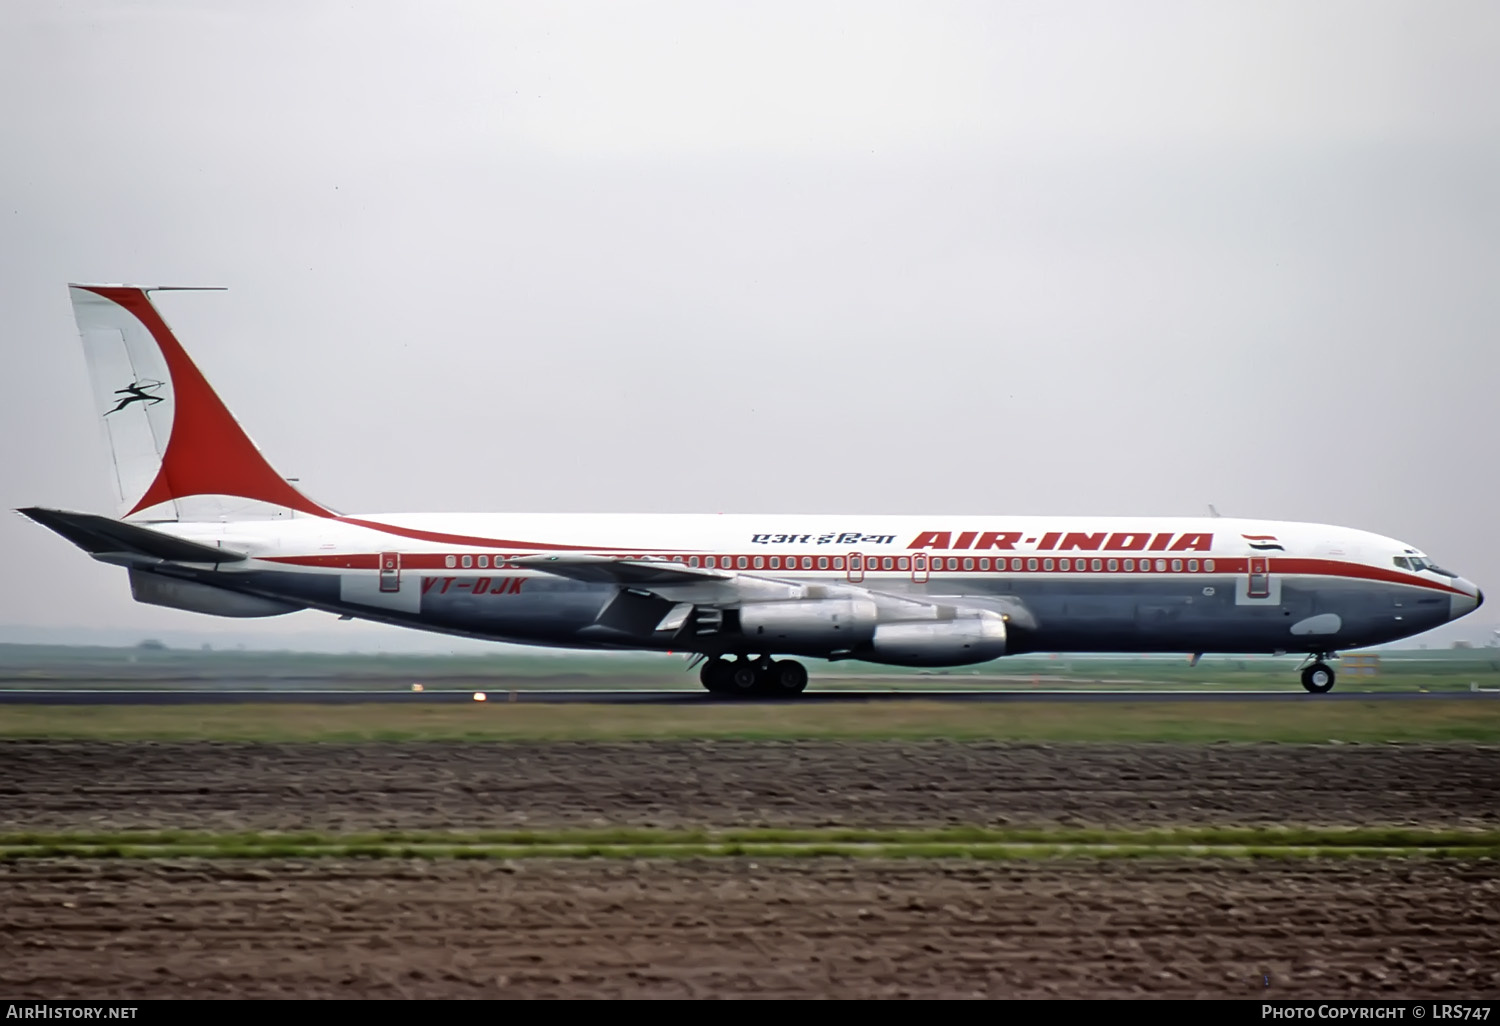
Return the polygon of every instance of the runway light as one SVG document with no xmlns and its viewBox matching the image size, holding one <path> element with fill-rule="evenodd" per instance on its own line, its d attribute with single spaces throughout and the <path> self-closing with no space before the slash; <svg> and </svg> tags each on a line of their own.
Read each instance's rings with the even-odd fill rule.
<svg viewBox="0 0 1500 1026">
<path fill-rule="evenodd" d="M 413 683 L 411 686 L 411 690 L 414 692 L 422 692 L 424 689 L 422 683 Z"/>
<path fill-rule="evenodd" d="M 487 696 L 482 692 L 475 692 L 472 699 L 477 702 L 482 702 L 486 701 Z"/>
</svg>

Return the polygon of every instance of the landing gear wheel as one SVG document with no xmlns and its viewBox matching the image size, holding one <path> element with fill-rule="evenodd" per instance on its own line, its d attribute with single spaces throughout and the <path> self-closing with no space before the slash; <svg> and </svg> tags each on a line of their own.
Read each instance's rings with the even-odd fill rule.
<svg viewBox="0 0 1500 1026">
<path fill-rule="evenodd" d="M 1333 688 L 1335 681 L 1334 671 L 1324 663 L 1319 662 L 1305 668 L 1302 672 L 1301 677 L 1302 685 L 1309 693 L 1326 693 Z"/>
<path fill-rule="evenodd" d="M 729 671 L 725 678 L 727 683 L 726 692 L 736 694 L 752 694 L 757 692 L 761 677 L 754 664 L 746 660 L 741 660 L 733 664 L 729 664 Z"/>
<path fill-rule="evenodd" d="M 782 660 L 775 663 L 769 675 L 769 692 L 773 694 L 783 694 L 787 695 L 800 693 L 805 689 L 808 679 L 807 671 L 800 663 L 790 660 Z"/>
<path fill-rule="evenodd" d="M 715 657 L 704 663 L 700 671 L 700 681 L 709 692 L 719 694 L 726 693 L 731 690 L 728 679 L 732 666 L 724 660 Z"/>
</svg>

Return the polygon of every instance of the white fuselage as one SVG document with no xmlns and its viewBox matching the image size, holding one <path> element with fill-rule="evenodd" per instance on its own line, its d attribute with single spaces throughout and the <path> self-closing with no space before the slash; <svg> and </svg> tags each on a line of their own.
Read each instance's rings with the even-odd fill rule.
<svg viewBox="0 0 1500 1026">
<path fill-rule="evenodd" d="M 302 605 L 430 629 L 514 641 L 594 647 L 693 648 L 694 637 L 591 638 L 586 630 L 624 583 L 565 579 L 527 559 L 589 553 L 620 562 L 672 563 L 729 574 L 745 586 L 757 580 L 875 592 L 900 601 L 965 605 L 1004 612 L 1012 624 L 1009 651 L 1043 649 L 1162 651 L 1328 651 L 1408 637 L 1474 609 L 1481 598 L 1472 583 L 1428 567 L 1414 549 L 1396 540 L 1358 530 L 1314 524 L 1220 518 L 1105 518 L 777 515 L 414 514 L 153 525 L 164 532 L 242 552 L 251 558 L 211 570 L 215 583 Z M 766 600 L 723 583 L 707 580 L 654 584 L 651 591 L 674 603 L 700 598 L 719 606 Z"/>
</svg>

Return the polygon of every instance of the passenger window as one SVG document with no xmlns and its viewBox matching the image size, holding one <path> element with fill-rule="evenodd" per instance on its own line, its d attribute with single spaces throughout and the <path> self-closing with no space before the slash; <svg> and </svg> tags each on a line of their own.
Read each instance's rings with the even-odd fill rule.
<svg viewBox="0 0 1500 1026">
<path fill-rule="evenodd" d="M 1198 560 L 1194 559 L 1188 561 L 1187 565 L 1189 572 L 1198 572 L 1199 568 Z"/>
<path fill-rule="evenodd" d="M 1031 558 L 1027 560 L 1027 571 L 1036 571 L 1038 567 L 1038 560 L 1035 558 Z"/>
<path fill-rule="evenodd" d="M 472 568 L 472 557 L 469 555 L 464 555 L 461 559 L 461 566 L 464 568 Z"/>
<path fill-rule="evenodd" d="M 456 557 L 452 555 L 446 555 L 444 561 L 445 568 L 454 568 L 456 565 Z"/>
<path fill-rule="evenodd" d="M 1210 559 L 1204 561 L 1204 571 L 1211 573 L 1215 571 L 1215 561 Z"/>
<path fill-rule="evenodd" d="M 806 570 L 808 569 L 812 569 L 812 557 L 804 556 L 802 559 L 802 569 Z"/>
<path fill-rule="evenodd" d="M 1151 564 L 1149 559 L 1143 559 L 1139 561 L 1138 570 L 1140 572 L 1149 572 L 1150 570 Z"/>
<path fill-rule="evenodd" d="M 743 556 L 739 556 L 737 560 L 739 569 L 746 569 L 748 564 L 747 557 Z"/>
<path fill-rule="evenodd" d="M 1064 558 L 1059 561 L 1060 570 L 1067 571 L 1071 569 L 1071 562 L 1069 558 Z"/>
<path fill-rule="evenodd" d="M 991 569 L 989 557 L 981 557 L 979 560 L 979 568 L 981 572 L 987 572 Z"/>
<path fill-rule="evenodd" d="M 975 564 L 973 557 L 965 557 L 963 560 L 963 570 L 968 571 L 973 571 Z M 952 559 L 950 557 L 950 569 L 952 569 L 951 562 L 952 564 Z"/>
<path fill-rule="evenodd" d="M 691 556 L 688 560 L 688 565 L 692 567 L 699 567 L 700 563 L 699 557 L 695 556 Z"/>
<path fill-rule="evenodd" d="M 1022 571 L 1023 562 L 1021 558 L 1017 557 L 1012 559 L 1011 564 L 1011 571 Z M 1034 567 L 1034 559 L 1032 562 Z"/>
<path fill-rule="evenodd" d="M 1167 568 L 1167 561 L 1164 559 L 1157 559 L 1155 562 L 1155 568 L 1156 572 L 1165 572 Z"/>
<path fill-rule="evenodd" d="M 1175 559 L 1171 561 L 1171 569 L 1174 573 L 1183 571 L 1183 563 L 1181 559 Z"/>
<path fill-rule="evenodd" d="M 829 558 L 825 556 L 821 557 L 818 557 L 817 566 L 818 570 L 827 570 L 829 567 Z"/>
<path fill-rule="evenodd" d="M 833 557 L 833 569 L 837 570 L 841 570 L 845 569 L 844 564 L 844 557 Z"/>
<path fill-rule="evenodd" d="M 1043 571 L 1052 571 L 1054 568 L 1054 561 L 1050 557 L 1043 560 Z"/>
<path fill-rule="evenodd" d="M 764 569 L 764 557 L 756 556 L 753 561 L 753 565 L 755 569 Z"/>
<path fill-rule="evenodd" d="M 1107 562 L 1107 568 L 1109 572 L 1116 572 L 1119 568 L 1119 561 L 1116 559 L 1109 559 Z"/>
<path fill-rule="evenodd" d="M 908 557 L 899 557 L 897 560 L 897 569 L 905 571 L 909 569 L 909 562 Z"/>
<path fill-rule="evenodd" d="M 883 569 L 888 570 L 893 570 L 894 562 L 892 557 L 883 557 Z"/>
<path fill-rule="evenodd" d="M 487 568 L 489 564 L 489 559 L 487 555 L 480 555 L 478 558 L 478 568 Z"/>
</svg>

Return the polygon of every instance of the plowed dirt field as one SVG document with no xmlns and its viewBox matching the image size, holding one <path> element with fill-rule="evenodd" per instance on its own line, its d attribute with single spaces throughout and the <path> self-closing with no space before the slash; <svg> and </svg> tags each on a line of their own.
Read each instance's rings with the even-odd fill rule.
<svg viewBox="0 0 1500 1026">
<path fill-rule="evenodd" d="M 824 858 L 680 860 L 23 859 L 0 863 L 0 993 L 12 998 L 293 997 L 1353 997 L 1500 997 L 1500 865 L 1486 859 L 1063 859 L 1040 861 Z M 7 741 L 0 744 L 0 828 L 6 831 L 157 828 L 362 830 L 572 826 L 1273 825 L 1492 826 L 1500 821 L 1500 750 L 1480 746 L 1034 745 L 942 743 L 250 744 Z"/>
<path fill-rule="evenodd" d="M 144 828 L 337 830 L 615 825 L 660 826 L 881 826 L 963 824 L 1198 825 L 1500 825 L 1500 749 L 1480 745 L 1154 745 L 880 742 L 380 743 L 168 743 L 83 741 L 0 741 L 0 829 Z"/>
</svg>

